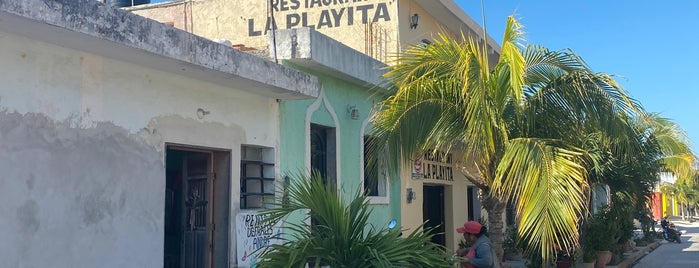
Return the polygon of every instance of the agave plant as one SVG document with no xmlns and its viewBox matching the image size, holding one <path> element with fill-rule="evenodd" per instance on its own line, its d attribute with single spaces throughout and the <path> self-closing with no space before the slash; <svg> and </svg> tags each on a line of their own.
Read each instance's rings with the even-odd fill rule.
<svg viewBox="0 0 699 268">
<path fill-rule="evenodd" d="M 303 215 L 299 221 L 287 220 L 283 227 L 284 233 L 282 244 L 272 245 L 262 255 L 258 267 L 324 267 L 449 267 L 448 257 L 442 247 L 431 242 L 430 230 L 415 229 L 408 236 L 402 236 L 400 228 L 389 228 L 387 224 L 379 224 L 378 227 L 369 222 L 370 209 L 366 196 L 357 193 L 347 204 L 333 191 L 326 188 L 318 175 L 309 176 L 295 175 L 285 192 L 286 196 L 277 200 L 274 208 L 263 211 L 269 223 L 275 223 L 286 218 L 293 214 Z"/>
</svg>

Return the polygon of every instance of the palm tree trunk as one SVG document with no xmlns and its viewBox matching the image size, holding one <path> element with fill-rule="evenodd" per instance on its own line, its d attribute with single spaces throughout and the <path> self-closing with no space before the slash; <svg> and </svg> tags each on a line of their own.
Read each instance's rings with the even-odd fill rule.
<svg viewBox="0 0 699 268">
<path fill-rule="evenodd" d="M 497 256 L 496 260 L 501 261 L 504 254 L 504 230 L 503 215 L 506 205 L 506 203 L 492 196 L 488 192 L 484 192 L 481 196 L 481 204 L 488 214 L 488 233 Z"/>
<path fill-rule="evenodd" d="M 685 209 L 685 205 L 683 203 L 679 203 L 680 209 L 681 218 L 682 220 L 686 220 L 685 214 L 686 216 Z"/>
</svg>

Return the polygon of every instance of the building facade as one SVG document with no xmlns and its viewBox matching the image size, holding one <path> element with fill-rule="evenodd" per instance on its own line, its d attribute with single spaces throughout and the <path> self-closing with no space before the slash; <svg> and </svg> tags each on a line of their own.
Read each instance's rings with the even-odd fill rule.
<svg viewBox="0 0 699 268">
<path fill-rule="evenodd" d="M 278 0 L 253 2 L 242 0 L 178 0 L 126 8 L 135 13 L 207 38 L 231 40 L 232 44 L 259 49 L 265 49 L 267 35 L 273 33 L 272 29 L 287 29 L 309 27 L 356 50 L 383 62 L 390 62 L 393 56 L 402 51 L 406 46 L 431 40 L 433 34 L 441 31 L 458 38 L 462 33 L 479 41 L 485 41 L 482 29 L 451 0 Z M 498 44 L 492 38 L 487 37 L 488 48 L 495 60 L 500 49 Z"/>
<path fill-rule="evenodd" d="M 400 184 L 395 184 L 398 172 L 381 166 L 367 166 L 365 144 L 371 137 L 371 125 L 369 121 L 373 104 L 384 97 L 385 90 L 379 87 L 384 69 L 384 64 L 344 45 L 310 28 L 278 30 L 274 39 L 270 37 L 269 42 L 278 49 L 276 53 L 282 64 L 311 74 L 319 78 L 321 88 L 318 98 L 305 100 L 285 100 L 280 103 L 281 143 L 281 171 L 290 174 L 295 174 L 301 171 L 306 172 L 312 170 L 319 172 L 328 187 L 336 189 L 344 200 L 348 201 L 359 193 L 366 192 L 373 211 L 369 221 L 378 229 L 386 227 L 393 218 L 400 222 Z"/>
<path fill-rule="evenodd" d="M 72 1 L 18 0 L 0 2 L 0 125 L 0 210 L 5 216 L 0 218 L 0 257 L 4 267 L 228 267 L 236 265 L 239 224 L 238 215 L 246 215 L 242 204 L 251 192 L 265 193 L 261 185 L 240 185 L 248 163 L 265 163 L 265 179 L 279 180 L 280 100 L 318 98 L 320 86 L 317 78 L 188 33 L 91 0 Z M 265 149 L 265 155 L 258 155 L 256 149 Z"/>
<path fill-rule="evenodd" d="M 458 38 L 462 34 L 479 42 L 487 42 L 492 63 L 496 62 L 500 49 L 499 45 L 489 36 L 485 38 L 482 29 L 451 0 L 281 0 L 252 2 L 240 0 L 195 0 L 191 1 L 172 1 L 126 8 L 135 13 L 210 39 L 227 41 L 242 50 L 253 50 L 268 51 L 272 60 L 284 62 L 285 58 L 279 55 L 279 47 L 275 47 L 276 42 L 268 43 L 268 39 L 284 38 L 271 29 L 288 29 L 309 28 L 381 62 L 390 64 L 394 56 L 411 44 L 429 44 L 436 33 L 441 32 Z M 454 250 L 462 238 L 453 231 L 467 220 L 480 220 L 482 212 L 478 200 L 478 191 L 456 168 L 459 152 L 451 152 L 450 162 L 440 162 L 435 159 L 415 159 L 407 161 L 426 173 L 416 172 L 413 167 L 404 167 L 397 177 L 401 187 L 395 190 L 397 199 L 400 203 L 400 221 L 405 228 L 412 229 L 417 228 L 427 220 L 427 226 L 441 226 L 436 230 L 442 233 L 434 241 Z M 311 117 L 325 118 L 323 124 L 311 124 L 317 128 L 333 127 L 338 119 L 347 108 L 334 106 L 330 111 L 321 97 L 317 102 L 319 112 Z M 298 120 L 281 120 L 284 129 L 303 127 Z M 344 169 L 339 173 L 340 178 L 356 177 L 352 169 Z M 301 69 L 313 73 L 328 71 L 311 70 Z M 436 176 L 440 172 L 446 172 L 449 176 Z M 355 152 L 343 150 L 342 154 Z"/>
<path fill-rule="evenodd" d="M 655 185 L 652 196 L 651 205 L 652 213 L 654 218 L 658 220 L 666 217 L 679 216 L 682 214 L 680 210 L 680 205 L 677 201 L 676 198 L 671 195 L 671 193 L 665 193 L 660 190 L 665 186 L 673 186 L 677 180 L 677 176 L 669 172 L 663 172 L 659 174 L 660 181 Z"/>
</svg>

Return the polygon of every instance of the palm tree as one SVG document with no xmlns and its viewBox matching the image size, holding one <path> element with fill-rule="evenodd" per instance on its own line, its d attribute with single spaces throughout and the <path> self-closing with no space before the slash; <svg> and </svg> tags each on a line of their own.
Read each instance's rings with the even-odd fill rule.
<svg viewBox="0 0 699 268">
<path fill-rule="evenodd" d="M 449 259 L 440 246 L 432 243 L 430 230 L 415 230 L 407 236 L 402 236 L 402 230 L 388 227 L 388 223 L 377 227 L 368 221 L 371 212 L 366 196 L 358 194 L 347 203 L 343 202 L 336 192 L 325 187 L 319 174 L 315 173 L 312 178 L 302 175 L 294 176 L 290 185 L 283 196 L 278 200 L 273 208 L 262 212 L 266 218 L 266 224 L 275 224 L 295 213 L 304 215 L 300 221 L 288 221 L 283 225 L 285 243 L 270 246 L 271 250 L 264 252 L 258 265 L 260 267 L 304 267 L 308 264 L 312 267 L 328 266 L 337 267 L 449 267 Z"/>
<path fill-rule="evenodd" d="M 689 207 L 692 200 L 695 199 L 696 194 L 695 189 L 686 183 L 678 184 L 678 197 L 680 205 L 680 210 L 681 216 L 683 220 L 687 218 L 689 211 Z"/>
<path fill-rule="evenodd" d="M 642 114 L 638 124 L 641 130 L 646 133 L 656 142 L 660 149 L 659 161 L 663 164 L 665 171 L 671 172 L 677 176 L 679 181 L 693 184 L 696 172 L 695 167 L 697 159 L 696 155 L 692 152 L 690 143 L 685 131 L 677 124 L 669 119 L 661 117 L 657 114 Z"/>
<path fill-rule="evenodd" d="M 521 26 L 514 18 L 508 17 L 500 58 L 492 70 L 485 47 L 463 36 L 458 40 L 440 33 L 430 46 L 412 46 L 399 56 L 387 74 L 393 94 L 378 105 L 373 121 L 376 139 L 374 151 L 387 150 L 396 166 L 406 159 L 412 159 L 424 152 L 435 153 L 439 150 L 463 150 L 465 157 L 462 162 L 465 177 L 482 191 L 481 203 L 488 212 L 489 229 L 498 255 L 502 257 L 503 227 L 501 216 L 508 200 L 515 202 L 518 219 L 518 231 L 528 248 L 541 254 L 545 263 L 553 259 L 555 245 L 571 249 L 578 244 L 577 226 L 579 217 L 585 213 L 589 169 L 596 164 L 593 155 L 581 146 L 595 135 L 609 137 L 613 141 L 631 132 L 629 120 L 638 110 L 637 105 L 610 76 L 592 72 L 582 59 L 569 50 L 551 51 L 539 46 L 523 46 Z"/>
<path fill-rule="evenodd" d="M 661 117 L 656 114 L 644 114 L 638 121 L 638 126 L 642 133 L 646 134 L 649 141 L 654 142 L 658 148 L 659 151 L 655 157 L 657 163 L 661 165 L 662 171 L 671 173 L 677 178 L 674 185 L 665 185 L 661 186 L 661 192 L 677 198 L 682 208 L 681 213 L 684 218 L 686 213 L 685 208 L 697 194 L 694 192 L 696 171 L 694 167 L 696 163 L 697 158 L 691 150 L 690 142 L 682 128 L 678 125 L 669 119 Z"/>
</svg>

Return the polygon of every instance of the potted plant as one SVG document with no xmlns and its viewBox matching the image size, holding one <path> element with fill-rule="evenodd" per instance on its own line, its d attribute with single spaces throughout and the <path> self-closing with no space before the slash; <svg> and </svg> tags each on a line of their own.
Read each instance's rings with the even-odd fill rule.
<svg viewBox="0 0 699 268">
<path fill-rule="evenodd" d="M 606 210 L 604 210 L 600 213 L 596 214 L 587 222 L 583 239 L 584 250 L 583 251 L 583 261 L 590 263 L 594 258 L 596 263 L 595 267 L 603 267 L 611 261 L 612 254 L 611 250 L 615 242 L 614 237 L 614 223 L 609 220 Z"/>
<path fill-rule="evenodd" d="M 585 246 L 582 250 L 582 261 L 583 259 L 582 267 L 585 268 L 594 268 L 596 263 L 597 253 L 597 251 L 591 247 L 590 247 Z"/>
<path fill-rule="evenodd" d="M 597 249 L 599 246 L 599 241 L 598 237 L 601 236 L 602 230 L 591 220 L 593 219 L 588 219 L 587 223 L 584 226 L 582 236 L 582 267 L 587 268 L 591 268 L 595 267 L 596 260 L 597 256 Z"/>
<path fill-rule="evenodd" d="M 508 228 L 504 241 L 503 250 L 504 248 L 504 259 L 509 260 L 518 261 L 522 259 L 522 249 L 518 245 L 518 241 L 517 232 L 516 228 Z"/>
<path fill-rule="evenodd" d="M 609 211 L 608 220 L 613 223 L 614 231 L 613 237 L 615 246 L 613 247 L 614 259 L 614 263 L 615 263 L 621 260 L 625 251 L 630 247 L 629 242 L 632 239 L 633 235 L 634 226 L 632 213 L 630 209 L 631 205 L 628 202 L 624 203 L 622 199 L 622 202 L 618 202 L 614 204 Z"/>
<path fill-rule="evenodd" d="M 568 251 L 562 250 L 557 252 L 556 260 L 556 264 L 558 268 L 567 268 L 572 267 L 575 261 L 574 256 L 572 251 Z"/>
</svg>

